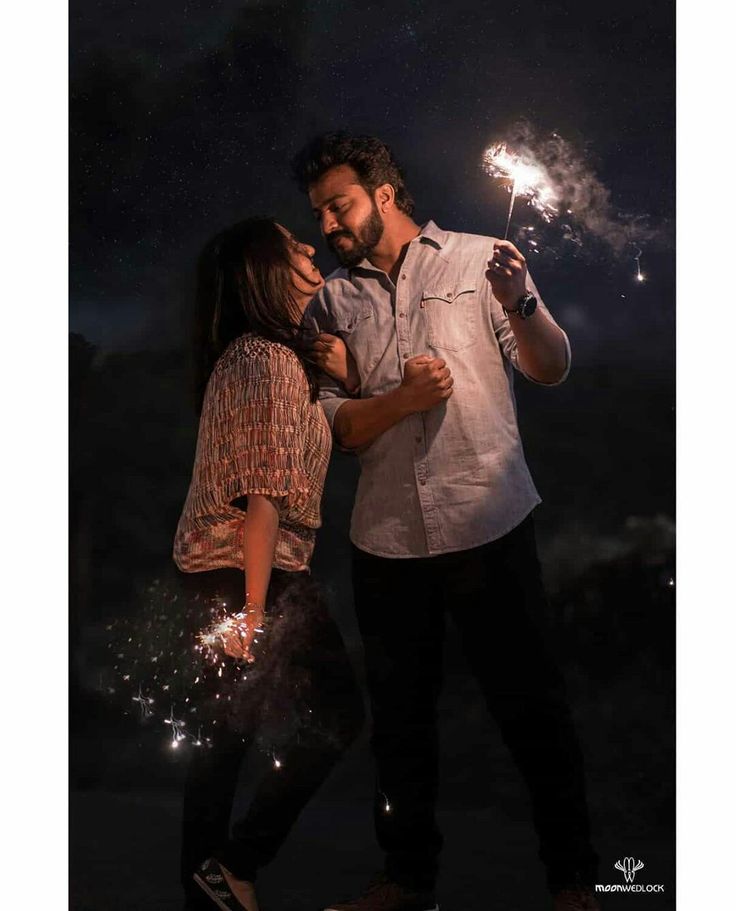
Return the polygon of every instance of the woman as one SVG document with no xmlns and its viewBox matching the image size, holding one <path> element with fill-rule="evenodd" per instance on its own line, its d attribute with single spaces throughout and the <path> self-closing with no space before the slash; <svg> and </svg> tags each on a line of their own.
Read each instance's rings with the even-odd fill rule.
<svg viewBox="0 0 736 911">
<path fill-rule="evenodd" d="M 249 219 L 224 231 L 209 244 L 201 258 L 198 315 L 200 374 L 204 391 L 193 477 L 176 535 L 173 558 L 198 593 L 216 598 L 237 616 L 224 640 L 224 651 L 232 660 L 246 662 L 250 679 L 242 690 L 251 695 L 230 712 L 231 723 L 219 731 L 211 749 L 197 751 L 186 779 L 181 873 L 189 907 L 257 910 L 254 883 L 258 869 L 273 858 L 301 810 L 362 726 L 362 702 L 342 640 L 308 571 L 320 515 L 320 503 L 331 447 L 330 431 L 318 400 L 317 365 L 300 323 L 305 307 L 325 283 L 312 261 L 314 249 L 297 241 L 285 228 L 268 219 Z M 230 838 L 227 828 L 245 743 L 262 726 L 289 726 L 291 735 L 258 788 L 245 817 L 235 820 Z M 309 707 L 302 712 L 291 711 L 296 701 Z"/>
</svg>

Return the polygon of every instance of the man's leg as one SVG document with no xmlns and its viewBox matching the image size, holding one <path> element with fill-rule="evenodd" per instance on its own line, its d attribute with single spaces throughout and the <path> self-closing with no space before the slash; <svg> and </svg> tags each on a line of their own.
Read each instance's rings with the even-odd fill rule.
<svg viewBox="0 0 736 911">
<path fill-rule="evenodd" d="M 353 584 L 357 617 L 364 644 L 367 679 L 373 722 L 372 743 L 377 765 L 377 790 L 374 810 L 378 842 L 386 854 L 386 873 L 390 880 L 411 889 L 433 890 L 442 840 L 435 818 L 438 768 L 437 702 L 441 686 L 444 621 L 441 604 L 433 587 L 432 559 L 384 559 L 353 549 Z"/>
<path fill-rule="evenodd" d="M 460 555 L 448 564 L 445 580 L 446 601 L 461 634 L 464 650 L 481 684 L 488 705 L 531 793 L 534 819 L 540 842 L 540 854 L 553 890 L 579 879 L 594 882 L 597 858 L 591 845 L 581 752 L 570 715 L 563 678 L 547 650 L 537 624 L 546 605 L 532 522 L 530 517 L 504 538 Z"/>
</svg>

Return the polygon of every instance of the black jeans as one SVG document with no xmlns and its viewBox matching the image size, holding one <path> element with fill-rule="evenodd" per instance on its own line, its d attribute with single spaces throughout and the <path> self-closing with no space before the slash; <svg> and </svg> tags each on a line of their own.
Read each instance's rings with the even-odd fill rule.
<svg viewBox="0 0 736 911">
<path fill-rule="evenodd" d="M 268 665 L 269 680 L 258 681 L 263 685 L 267 715 L 272 712 L 289 680 L 296 680 L 300 698 L 309 700 L 309 724 L 280 746 L 278 756 L 280 767 L 272 766 L 260 782 L 244 818 L 236 819 L 229 835 L 229 822 L 243 755 L 258 732 L 241 728 L 221 731 L 210 749 L 195 751 L 189 766 L 185 785 L 182 838 L 181 874 L 185 892 L 196 897 L 198 889 L 192 887 L 192 875 L 203 861 L 213 855 L 238 878 L 253 881 L 259 868 L 272 860 L 305 805 L 326 778 L 333 766 L 360 731 L 364 719 L 362 698 L 337 625 L 331 618 L 317 585 L 304 573 L 286 573 L 274 569 L 266 613 L 280 609 L 284 623 L 278 635 L 280 653 L 276 662 Z M 189 583 L 230 597 L 233 604 L 243 603 L 243 573 L 235 570 L 218 570 L 193 576 Z M 275 719 L 250 711 L 248 721 L 257 727 L 259 716 L 262 723 L 273 726 Z"/>
<path fill-rule="evenodd" d="M 378 775 L 375 814 L 378 842 L 386 854 L 386 872 L 393 880 L 414 888 L 434 888 L 442 839 L 435 817 L 438 776 L 437 704 L 442 682 L 442 653 L 446 616 L 454 621 L 471 668 L 478 679 L 490 710 L 530 791 L 542 858 L 552 890 L 579 877 L 593 883 L 597 858 L 591 846 L 581 753 L 568 709 L 564 683 L 532 618 L 545 601 L 531 516 L 503 538 L 474 549 L 427 558 L 385 559 L 353 548 L 353 581 L 356 609 L 365 649 L 366 670 L 373 717 L 373 743 Z"/>
</svg>

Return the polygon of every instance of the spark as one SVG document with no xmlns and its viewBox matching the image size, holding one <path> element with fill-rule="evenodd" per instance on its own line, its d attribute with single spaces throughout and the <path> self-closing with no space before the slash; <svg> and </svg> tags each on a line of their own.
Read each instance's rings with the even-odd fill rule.
<svg viewBox="0 0 736 911">
<path fill-rule="evenodd" d="M 150 707 L 154 702 L 153 697 L 143 695 L 141 686 L 139 684 L 138 694 L 132 697 L 132 701 L 138 703 L 141 711 L 141 719 L 145 720 L 153 715 L 153 711 Z"/>
<path fill-rule="evenodd" d="M 178 748 L 180 742 L 185 740 L 187 735 L 182 729 L 186 726 L 186 721 L 175 719 L 173 705 L 170 710 L 169 718 L 163 719 L 165 724 L 170 724 L 172 731 L 172 737 L 171 746 L 174 750 Z"/>
<path fill-rule="evenodd" d="M 383 799 L 384 803 L 383 807 L 384 813 L 388 814 L 392 813 L 393 808 L 386 794 L 380 791 L 379 790 L 378 795 Z"/>
<path fill-rule="evenodd" d="M 636 262 L 637 270 L 636 280 L 643 283 L 646 279 L 644 274 L 642 273 L 641 268 L 640 260 L 642 255 L 642 251 L 640 248 L 634 258 Z"/>
<path fill-rule="evenodd" d="M 557 193 L 546 170 L 529 156 L 523 157 L 508 150 L 506 143 L 496 143 L 487 149 L 483 156 L 483 168 L 489 176 L 511 181 L 511 196 L 504 239 L 508 236 L 514 206 L 517 196 L 526 197 L 530 203 L 548 223 L 557 213 Z"/>
</svg>

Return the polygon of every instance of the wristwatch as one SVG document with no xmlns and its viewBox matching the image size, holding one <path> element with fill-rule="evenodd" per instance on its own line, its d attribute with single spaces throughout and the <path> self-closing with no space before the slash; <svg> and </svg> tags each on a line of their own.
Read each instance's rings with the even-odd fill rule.
<svg viewBox="0 0 736 911">
<path fill-rule="evenodd" d="M 537 299 L 533 294 L 526 292 L 517 302 L 516 308 L 512 309 L 503 308 L 505 315 L 513 314 L 522 319 L 527 319 L 533 315 L 537 307 Z"/>
</svg>

